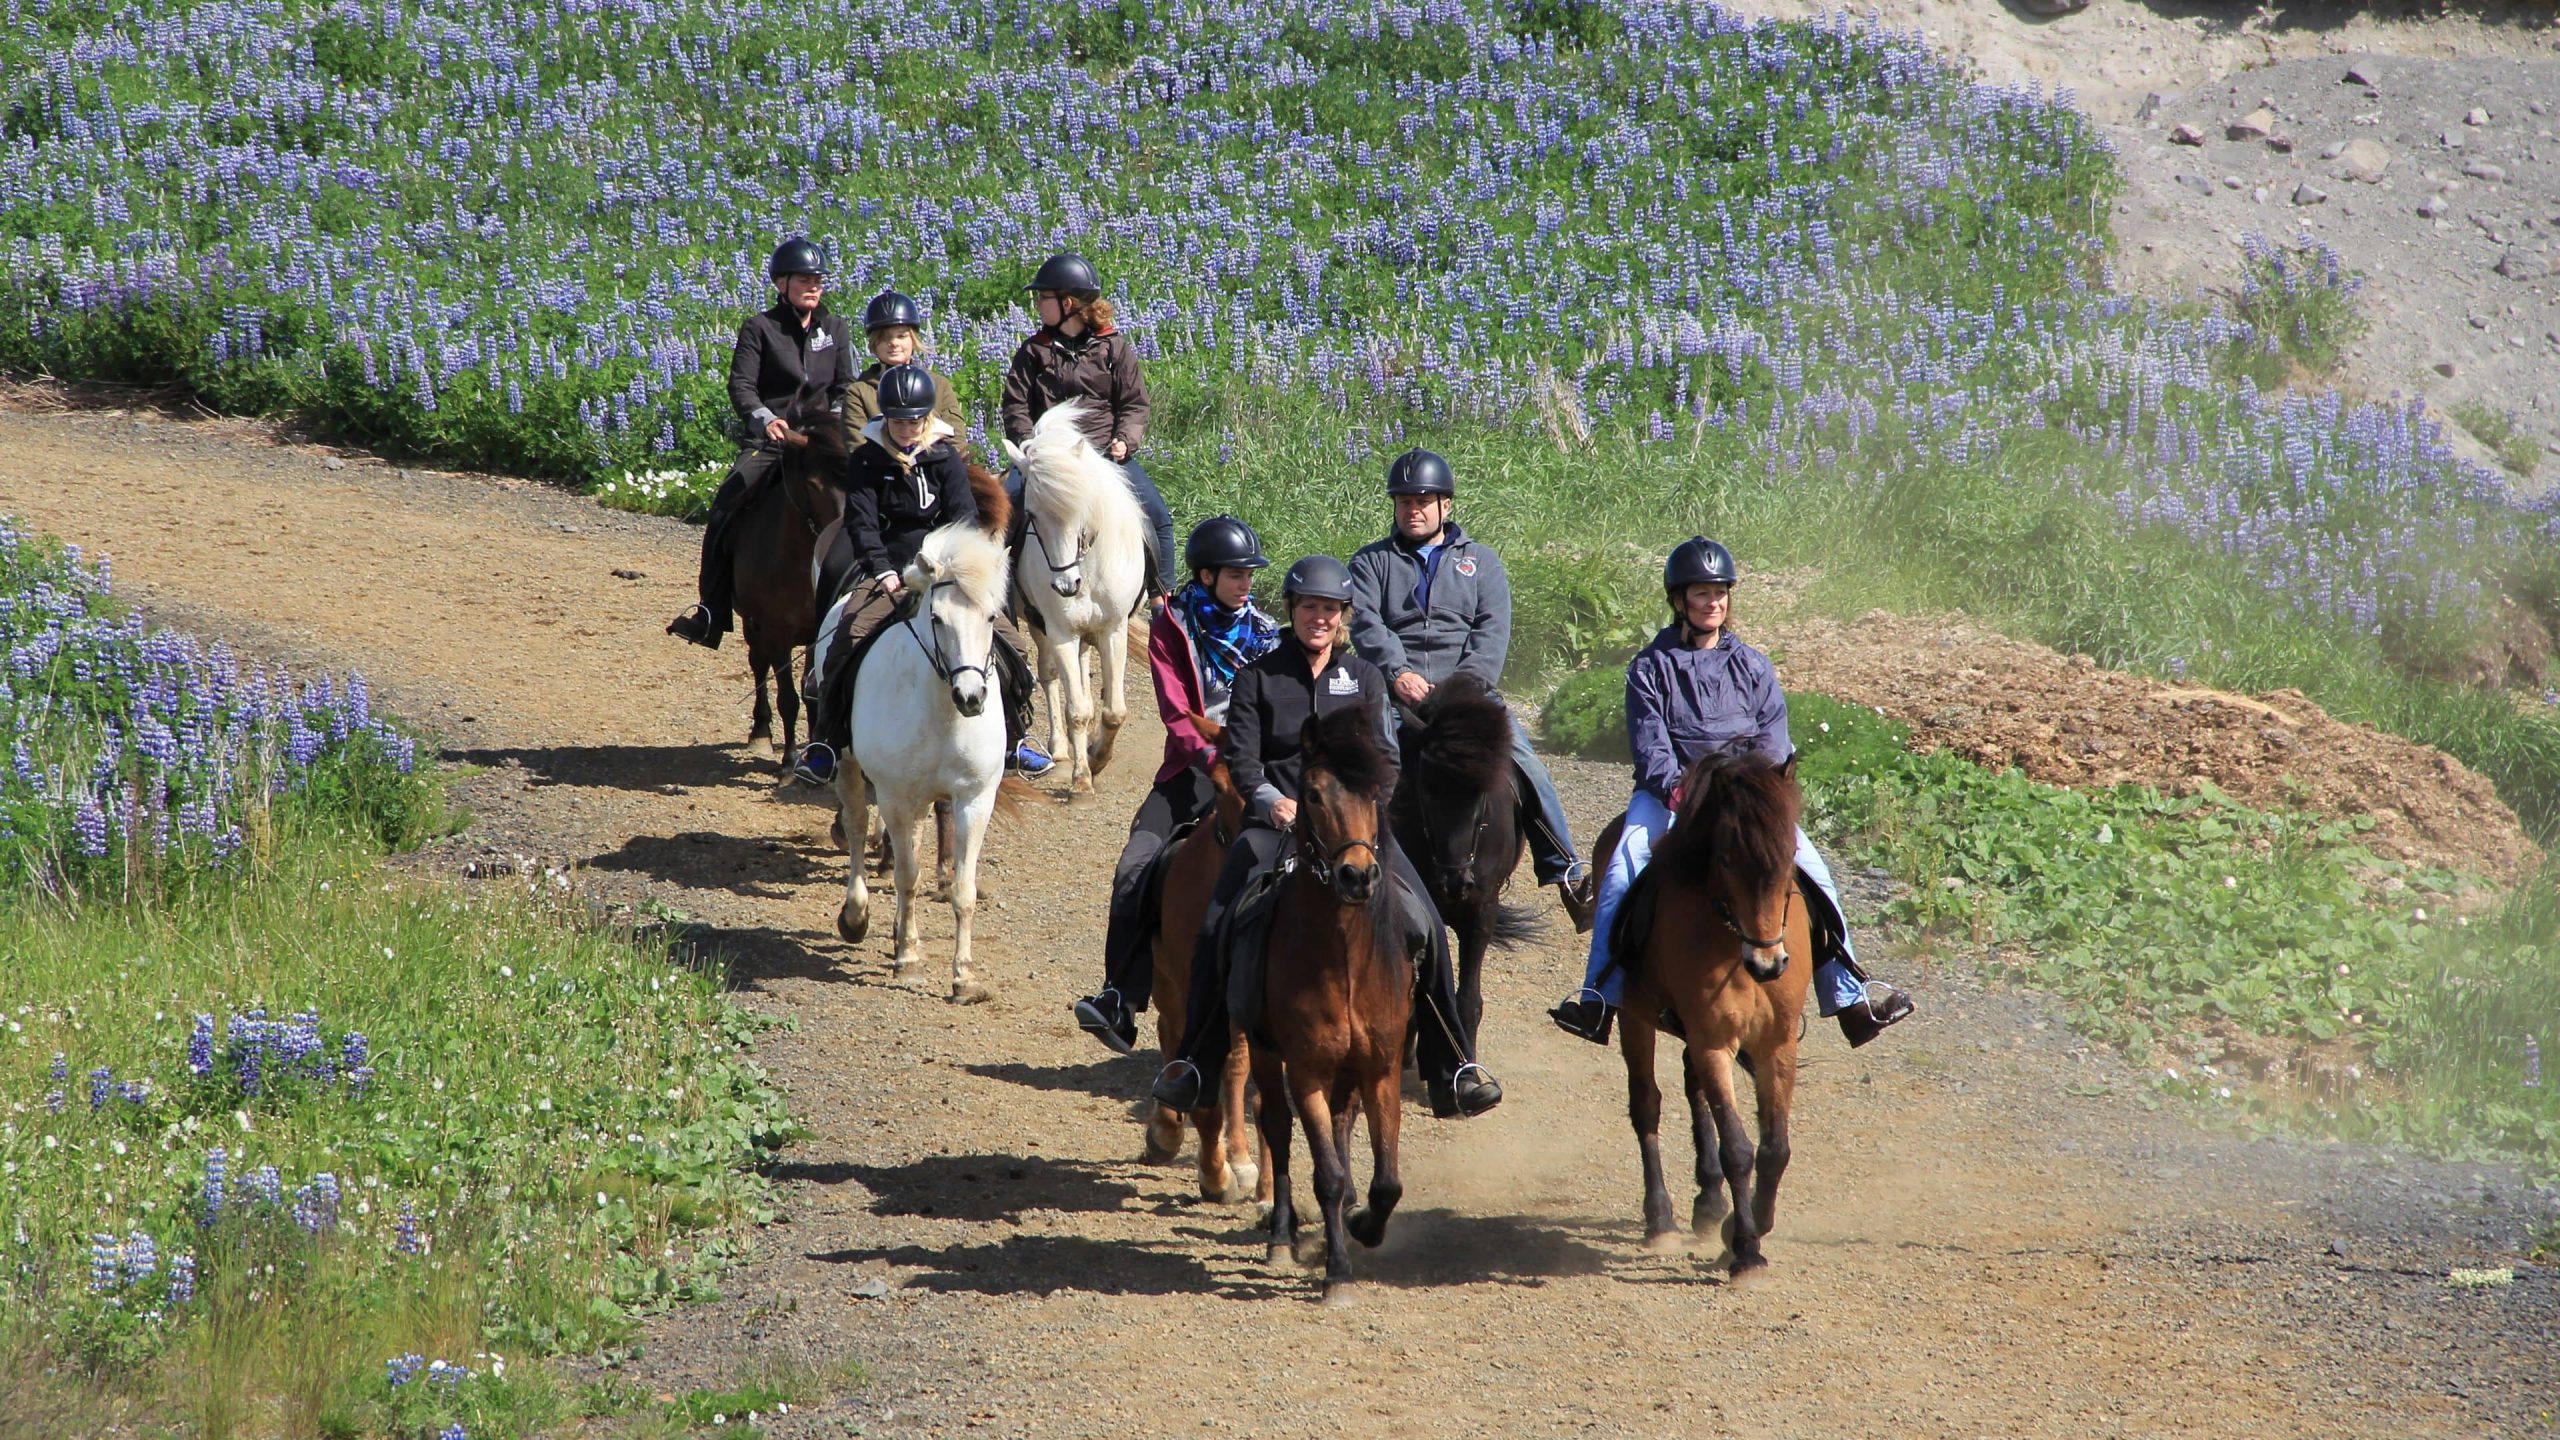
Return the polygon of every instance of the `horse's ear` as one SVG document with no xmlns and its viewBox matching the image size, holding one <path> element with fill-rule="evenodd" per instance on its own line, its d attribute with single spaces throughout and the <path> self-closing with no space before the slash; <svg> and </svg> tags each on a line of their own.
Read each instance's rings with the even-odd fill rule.
<svg viewBox="0 0 2560 1440">
<path fill-rule="evenodd" d="M 1011 466 L 1018 468 L 1022 465 L 1023 454 L 1020 448 L 1009 438 L 1002 438 L 1000 444 L 1003 452 Z"/>
<path fill-rule="evenodd" d="M 1214 747 L 1221 747 L 1226 728 L 1218 722 L 1196 713 L 1187 713 L 1187 717 L 1203 737 Z"/>
<path fill-rule="evenodd" d="M 1800 752 L 1791 748 L 1786 759 L 1779 768 L 1780 778 L 1793 783 L 1796 779 Z"/>
<path fill-rule="evenodd" d="M 912 576 L 923 585 L 929 586 L 939 578 L 941 571 L 930 551 L 920 550 L 909 568 Z"/>
<path fill-rule="evenodd" d="M 1319 761 L 1323 753 L 1322 729 L 1319 716 L 1311 714 L 1302 727 L 1301 738 L 1301 755 L 1310 767 Z"/>
</svg>

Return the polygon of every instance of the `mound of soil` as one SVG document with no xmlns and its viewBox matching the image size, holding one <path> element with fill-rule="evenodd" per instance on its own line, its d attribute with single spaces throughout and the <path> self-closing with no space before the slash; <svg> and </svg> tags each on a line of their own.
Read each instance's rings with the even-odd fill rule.
<svg viewBox="0 0 2560 1440">
<path fill-rule="evenodd" d="M 2039 782 L 2095 789 L 2130 782 L 2192 796 L 2206 781 L 2253 807 L 2299 809 L 2334 818 L 2373 817 L 2368 843 L 2379 855 L 2510 884 L 2539 864 L 2539 852 L 2488 781 L 2446 754 L 2364 725 L 2342 723 L 2291 689 L 2250 697 L 2100 669 L 2091 659 L 2000 635 L 1959 617 L 1913 618 L 1877 611 L 1846 625 L 1824 620 L 1793 620 L 1760 627 L 1754 637 L 1778 653 L 1786 684 L 1874 708 L 1911 727 L 1914 746 L 1925 753 L 1945 748 L 1979 764 L 2018 769 Z"/>
</svg>

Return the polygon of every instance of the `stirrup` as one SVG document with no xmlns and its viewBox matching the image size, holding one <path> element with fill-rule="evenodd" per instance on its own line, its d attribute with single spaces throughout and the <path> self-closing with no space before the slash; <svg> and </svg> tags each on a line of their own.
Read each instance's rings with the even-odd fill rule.
<svg viewBox="0 0 2560 1440">
<path fill-rule="evenodd" d="M 1597 991 L 1585 987 L 1578 990 L 1547 1012 L 1552 1021 L 1565 1032 L 1599 1045 L 1608 1043 L 1616 1011 Z"/>
<path fill-rule="evenodd" d="M 1158 1103 L 1177 1112 L 1190 1112 L 1200 1108 L 1204 1081 L 1199 1069 L 1190 1059 L 1178 1057 L 1167 1063 L 1151 1086 L 1150 1095 Z"/>
<path fill-rule="evenodd" d="M 803 750 L 800 758 L 793 771 L 792 778 L 798 783 L 809 787 L 822 789 L 833 783 L 837 762 L 832 747 L 823 742 L 811 741 Z"/>
<path fill-rule="evenodd" d="M 1126 1003 L 1113 988 L 1107 987 L 1097 995 L 1079 999 L 1071 1008 L 1080 1028 L 1102 1042 L 1117 1054 L 1127 1055 L 1135 1052 L 1135 1020 Z"/>
<path fill-rule="evenodd" d="M 1027 739 L 1017 743 L 1007 762 L 1007 767 L 1028 778 L 1037 778 L 1044 775 L 1056 765 L 1055 761 Z"/>
<path fill-rule="evenodd" d="M 715 650 L 719 647 L 725 631 L 716 627 L 712 616 L 704 605 L 698 603 L 688 607 L 666 626 L 666 633 L 680 637 L 691 643 Z"/>
</svg>

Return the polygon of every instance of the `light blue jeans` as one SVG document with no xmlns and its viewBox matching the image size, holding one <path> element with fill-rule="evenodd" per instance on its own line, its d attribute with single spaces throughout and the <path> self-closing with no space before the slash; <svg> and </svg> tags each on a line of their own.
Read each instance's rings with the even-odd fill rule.
<svg viewBox="0 0 2560 1440">
<path fill-rule="evenodd" d="M 1600 877 L 1584 987 L 1614 1008 L 1621 1002 L 1623 971 L 1609 966 L 1609 936 L 1621 901 L 1650 859 L 1652 847 L 1674 818 L 1660 800 L 1640 789 L 1632 795 L 1620 844 L 1608 859 Z M 1865 987 L 1852 970 L 1838 958 L 1825 958 L 1815 968 L 1813 989 L 1822 1016 L 1865 1001 Z M 1795 866 L 1829 906 L 1841 937 L 1844 954 L 1850 950 L 1836 887 L 1826 863 L 1800 827 L 1796 836 Z"/>
</svg>

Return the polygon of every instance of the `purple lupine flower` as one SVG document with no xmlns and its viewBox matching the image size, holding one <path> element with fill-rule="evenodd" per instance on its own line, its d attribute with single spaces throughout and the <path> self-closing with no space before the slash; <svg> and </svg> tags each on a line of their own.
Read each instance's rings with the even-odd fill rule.
<svg viewBox="0 0 2560 1440">
<path fill-rule="evenodd" d="M 437 1440 L 470 1440 L 463 1422 L 455 1421 L 437 1435 Z"/>
<path fill-rule="evenodd" d="M 395 1230 L 395 1248 L 398 1253 L 411 1256 L 422 1254 L 424 1249 L 419 1230 L 413 1202 L 404 1201 L 398 1215 Z"/>
<path fill-rule="evenodd" d="M 147 1280 L 157 1272 L 158 1266 L 156 1243 L 153 1237 L 143 1231 L 133 1231 L 123 1244 L 121 1257 L 124 1280 L 127 1285 L 139 1284 Z"/>
<path fill-rule="evenodd" d="M 188 1049 L 188 1065 L 191 1073 L 200 1079 L 211 1076 L 213 1068 L 214 1038 L 214 1022 L 211 1014 L 196 1014 Z"/>
<path fill-rule="evenodd" d="M 284 1209 L 284 1190 L 279 1169 L 271 1164 L 259 1167 L 247 1177 L 247 1190 L 273 1209 Z"/>
<path fill-rule="evenodd" d="M 403 1387 L 415 1380 L 426 1364 L 424 1357 L 414 1352 L 394 1357 L 386 1361 L 386 1379 L 389 1386 L 395 1389 Z"/>
<path fill-rule="evenodd" d="M 340 1070 L 351 1078 L 360 1070 L 370 1073 L 369 1060 L 369 1041 L 361 1031 L 347 1031 L 342 1044 L 340 1058 Z"/>
<path fill-rule="evenodd" d="M 90 1290 L 94 1293 L 104 1293 L 117 1288 L 122 1258 L 122 1249 L 114 1235 L 99 1232 L 92 1238 Z"/>
<path fill-rule="evenodd" d="M 2523 1083 L 2526 1088 L 2541 1088 L 2541 1055 L 2537 1039 L 2529 1034 L 2524 1037 L 2523 1056 Z"/>
<path fill-rule="evenodd" d="M 217 1223 L 221 1217 L 226 1203 L 227 1166 L 227 1152 L 221 1147 L 215 1147 L 208 1153 L 201 1195 L 202 1222 L 207 1228 Z"/>
<path fill-rule="evenodd" d="M 69 1070 L 66 1055 L 61 1052 L 55 1052 L 52 1056 L 49 1073 L 51 1080 L 58 1085 L 67 1081 Z"/>
<path fill-rule="evenodd" d="M 100 1067 L 89 1072 L 90 1089 L 89 1096 L 93 1113 L 103 1110 L 112 1091 L 113 1085 L 112 1070 L 106 1067 Z"/>
<path fill-rule="evenodd" d="M 174 1305 L 186 1305 L 194 1297 L 196 1282 L 196 1261 L 192 1252 L 182 1252 L 172 1259 L 168 1295 L 169 1301 Z"/>
</svg>

